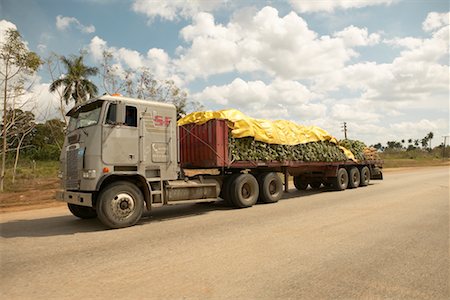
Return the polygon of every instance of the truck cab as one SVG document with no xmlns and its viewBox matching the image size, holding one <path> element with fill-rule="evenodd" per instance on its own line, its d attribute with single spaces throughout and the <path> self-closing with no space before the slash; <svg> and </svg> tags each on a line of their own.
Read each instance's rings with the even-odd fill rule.
<svg viewBox="0 0 450 300">
<path fill-rule="evenodd" d="M 162 180 L 173 180 L 178 179 L 176 109 L 174 105 L 157 102 L 140 100 L 118 96 L 105 95 L 74 107 L 67 113 L 70 119 L 64 144 L 60 159 L 61 163 L 62 190 L 57 194 L 58 198 L 69 203 L 69 209 L 76 215 L 83 217 L 95 217 L 96 213 L 96 199 L 104 191 L 105 187 L 119 181 L 123 184 L 133 183 L 141 192 L 143 200 L 147 200 L 152 197 L 155 204 L 159 201 L 162 205 Z M 125 196 L 119 207 L 130 207 L 136 205 L 130 198 Z M 151 191 L 156 194 L 150 196 Z"/>
</svg>

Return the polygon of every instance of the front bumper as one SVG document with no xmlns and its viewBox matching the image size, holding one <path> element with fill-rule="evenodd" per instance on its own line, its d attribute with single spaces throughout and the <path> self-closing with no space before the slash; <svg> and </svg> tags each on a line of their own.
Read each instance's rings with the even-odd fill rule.
<svg viewBox="0 0 450 300">
<path fill-rule="evenodd" d="M 56 200 L 61 201 L 69 203 L 78 205 L 83 206 L 93 207 L 92 198 L 92 194 L 90 193 L 75 192 L 69 191 L 57 191 L 56 194 Z"/>
</svg>

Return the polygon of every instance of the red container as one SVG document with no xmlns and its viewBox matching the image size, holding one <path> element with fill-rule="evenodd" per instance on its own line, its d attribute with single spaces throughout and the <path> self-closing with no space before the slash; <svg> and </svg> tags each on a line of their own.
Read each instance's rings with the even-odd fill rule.
<svg viewBox="0 0 450 300">
<path fill-rule="evenodd" d="M 201 125 L 193 124 L 189 124 L 179 127 L 180 145 L 180 163 L 183 168 L 214 168 L 227 166 L 229 162 L 228 155 L 228 132 L 229 130 L 225 120 L 219 120 L 213 119 Z"/>
</svg>

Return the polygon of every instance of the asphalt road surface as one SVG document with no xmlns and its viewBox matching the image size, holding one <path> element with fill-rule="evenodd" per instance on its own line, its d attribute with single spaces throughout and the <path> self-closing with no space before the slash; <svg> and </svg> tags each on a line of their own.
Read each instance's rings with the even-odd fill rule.
<svg viewBox="0 0 450 300">
<path fill-rule="evenodd" d="M 277 204 L 257 205 L 248 209 L 229 209 L 220 202 L 210 205 L 185 205 L 158 209 L 147 215 L 134 227 L 117 230 L 107 230 L 96 220 L 80 220 L 70 215 L 64 207 L 1 214 L 1 258 L 0 299 L 57 299 L 70 298 L 89 299 L 200 298 L 264 299 L 283 298 L 308 299 L 340 298 L 344 299 L 379 298 L 408 299 L 450 299 L 449 290 L 449 167 L 426 168 L 386 172 L 384 181 L 373 181 L 370 186 L 341 192 L 323 191 L 291 191 Z"/>
</svg>

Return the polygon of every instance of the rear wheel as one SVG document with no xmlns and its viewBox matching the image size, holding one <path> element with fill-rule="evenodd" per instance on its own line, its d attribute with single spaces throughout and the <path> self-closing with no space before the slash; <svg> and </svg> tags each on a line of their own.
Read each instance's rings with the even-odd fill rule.
<svg viewBox="0 0 450 300">
<path fill-rule="evenodd" d="M 231 183 L 231 187 L 230 191 L 231 197 L 230 197 L 234 205 L 239 208 L 249 207 L 253 206 L 256 202 L 258 198 L 259 194 L 259 190 L 258 183 L 256 179 L 253 175 L 249 174 L 239 174 Z"/>
<path fill-rule="evenodd" d="M 224 203 L 229 206 L 233 205 L 233 203 L 231 199 L 231 185 L 235 178 L 239 176 L 241 174 L 233 174 L 226 177 L 225 177 L 224 181 L 222 185 L 221 194 L 220 198 L 224 199 Z"/>
<path fill-rule="evenodd" d="M 349 185 L 348 183 L 349 188 L 357 188 L 360 184 L 360 173 L 358 168 L 354 167 L 353 166 L 350 170 L 349 175 Z"/>
<path fill-rule="evenodd" d="M 369 184 L 370 180 L 370 171 L 368 167 L 366 166 L 365 166 L 361 169 L 360 174 L 360 186 L 367 186 Z"/>
<path fill-rule="evenodd" d="M 283 191 L 283 184 L 281 179 L 276 173 L 270 172 L 272 173 L 266 173 L 258 176 L 259 190 L 259 200 L 264 203 L 273 203 L 278 202 L 282 195 Z"/>
<path fill-rule="evenodd" d="M 308 186 L 308 182 L 303 178 L 299 176 L 294 176 L 294 186 L 295 186 L 297 190 L 306 190 Z"/>
<path fill-rule="evenodd" d="M 141 217 L 143 211 L 144 203 L 142 192 L 134 184 L 124 181 L 119 181 L 121 182 L 112 183 L 101 192 L 97 201 L 97 212 L 99 220 L 105 225 L 111 228 L 121 228 L 131 226 L 137 223 L 137 222 Z"/>
<path fill-rule="evenodd" d="M 84 219 L 90 219 L 95 218 L 97 217 L 97 213 L 95 209 L 91 207 L 77 205 L 69 203 L 68 204 L 68 208 L 73 215 L 79 218 Z"/>
<path fill-rule="evenodd" d="M 344 190 L 347 188 L 348 184 L 348 174 L 345 168 L 340 168 L 337 173 L 337 175 L 334 179 L 333 177 L 333 185 L 334 189 L 340 191 L 340 190 Z"/>
</svg>

